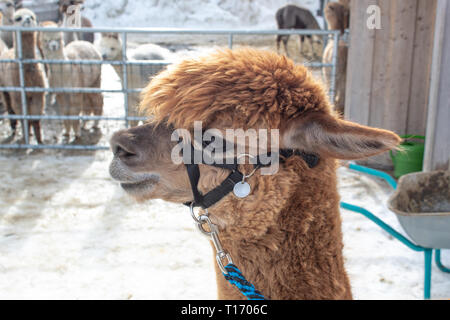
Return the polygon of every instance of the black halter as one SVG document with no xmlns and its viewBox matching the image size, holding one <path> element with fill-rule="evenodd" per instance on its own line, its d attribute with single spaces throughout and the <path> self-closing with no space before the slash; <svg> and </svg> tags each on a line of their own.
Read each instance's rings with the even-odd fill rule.
<svg viewBox="0 0 450 320">
<path fill-rule="evenodd" d="M 214 163 L 209 165 L 219 168 L 231 170 L 230 175 L 217 187 L 204 195 L 198 190 L 198 184 L 200 177 L 200 172 L 198 164 L 186 164 L 187 171 L 189 178 L 194 198 L 194 200 L 185 204 L 185 205 L 195 207 L 200 207 L 203 209 L 207 209 L 217 203 L 232 191 L 237 183 L 241 183 L 244 179 L 244 175 L 239 170 L 239 161 L 236 157 L 232 164 L 218 164 Z M 318 165 L 320 158 L 314 154 L 308 154 L 301 151 L 288 149 L 279 151 L 279 158 L 281 163 L 294 156 L 300 156 L 307 163 L 308 167 L 312 169 Z M 255 170 L 269 166 L 262 163 L 260 157 L 256 157 Z"/>
</svg>

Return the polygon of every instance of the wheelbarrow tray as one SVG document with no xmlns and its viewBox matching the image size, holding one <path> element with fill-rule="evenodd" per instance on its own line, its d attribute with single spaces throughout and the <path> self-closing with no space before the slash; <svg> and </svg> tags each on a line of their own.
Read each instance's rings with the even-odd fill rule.
<svg viewBox="0 0 450 320">
<path fill-rule="evenodd" d="M 435 171 L 427 173 L 415 173 L 406 175 L 400 178 L 398 187 L 396 191 L 389 200 L 388 204 L 390 210 L 394 212 L 403 228 L 410 238 L 418 245 L 426 248 L 435 249 L 450 249 L 450 171 Z"/>
</svg>

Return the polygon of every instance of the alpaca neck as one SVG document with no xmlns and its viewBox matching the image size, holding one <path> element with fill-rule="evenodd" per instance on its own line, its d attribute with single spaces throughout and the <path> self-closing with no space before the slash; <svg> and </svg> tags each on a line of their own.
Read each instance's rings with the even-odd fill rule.
<svg viewBox="0 0 450 320">
<path fill-rule="evenodd" d="M 62 64 L 55 64 L 51 63 L 53 64 L 49 64 L 49 81 L 51 86 L 56 87 L 64 87 L 68 85 L 72 70 L 70 65 Z M 49 51 L 45 49 L 44 54 L 45 59 L 58 60 L 69 60 L 62 45 L 58 50 L 54 51 Z"/>
<path fill-rule="evenodd" d="M 266 298 L 286 300 L 313 299 L 351 299 L 351 292 L 343 261 L 341 225 L 339 210 L 339 199 L 336 186 L 330 190 L 330 175 L 322 181 L 314 180 L 314 190 L 321 190 L 319 194 L 311 194 L 312 199 L 308 201 L 302 200 L 307 197 L 304 186 L 298 188 L 288 200 L 288 206 L 281 211 L 277 222 L 272 226 L 268 228 L 266 234 L 256 239 L 233 239 L 233 234 L 223 229 L 223 247 L 229 251 L 234 262 L 247 278 Z M 219 287 L 219 298 L 229 299 L 226 295 L 220 297 L 220 282 L 224 281 L 222 275 L 218 273 Z M 335 174 L 330 170 L 331 175 L 335 180 Z M 322 206 L 315 201 L 323 201 Z"/>
<path fill-rule="evenodd" d="M 122 83 L 123 83 L 124 79 L 123 72 L 123 65 L 113 65 L 113 67 L 115 71 L 120 78 Z M 121 50 L 120 53 L 113 59 L 116 61 L 122 61 L 123 59 L 123 53 Z"/>
<path fill-rule="evenodd" d="M 54 51 L 44 50 L 44 55 L 46 59 L 59 60 L 68 60 L 63 47 L 62 47 L 59 49 Z M 50 69 L 57 64 L 50 64 Z"/>
<path fill-rule="evenodd" d="M 22 32 L 22 58 L 25 59 L 36 59 L 36 50 L 37 46 L 36 33 L 34 32 Z M 14 40 L 14 45 L 16 56 L 17 57 L 19 57 L 19 49 L 17 44 L 18 42 L 16 36 Z"/>
<path fill-rule="evenodd" d="M 65 28 L 80 28 L 82 27 L 81 20 L 81 16 L 78 14 L 74 13 L 73 15 L 69 16 L 65 13 L 63 17 L 62 26 Z M 66 32 L 65 35 L 65 43 L 68 43 L 67 44 L 71 42 L 80 40 L 80 36 L 78 33 L 74 32 Z"/>
</svg>

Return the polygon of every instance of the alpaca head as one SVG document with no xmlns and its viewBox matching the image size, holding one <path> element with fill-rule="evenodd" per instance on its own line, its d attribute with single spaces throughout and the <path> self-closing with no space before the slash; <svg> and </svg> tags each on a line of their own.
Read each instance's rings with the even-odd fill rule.
<svg viewBox="0 0 450 320">
<path fill-rule="evenodd" d="M 328 29 L 333 30 L 340 30 L 342 34 L 349 26 L 349 10 L 347 6 L 343 4 L 336 2 L 329 2 L 325 8 L 325 18 L 328 25 Z"/>
<path fill-rule="evenodd" d="M 63 14 L 67 13 L 68 8 L 72 6 L 76 6 L 78 5 L 83 6 L 85 1 L 83 0 L 59 0 L 58 4 L 60 13 Z"/>
<path fill-rule="evenodd" d="M 12 25 L 14 20 L 15 6 L 15 2 L 12 0 L 0 0 L 0 12 L 2 13 L 3 17 L 3 24 L 6 25 Z"/>
<path fill-rule="evenodd" d="M 42 31 L 39 35 L 39 46 L 43 52 L 46 57 L 48 57 L 55 53 L 59 53 L 64 47 L 64 37 L 62 32 L 54 32 L 50 31 L 48 32 Z M 52 22 L 43 22 L 41 26 L 49 29 L 58 27 L 56 23 Z"/>
<path fill-rule="evenodd" d="M 335 159 L 356 159 L 371 156 L 395 148 L 400 141 L 399 137 L 392 132 L 362 126 L 341 120 L 333 113 L 324 89 L 312 77 L 306 68 L 274 53 L 249 49 L 219 51 L 201 58 L 186 60 L 171 66 L 152 80 L 142 95 L 141 110 L 152 119 L 145 125 L 117 132 L 110 141 L 115 156 L 110 168 L 111 176 L 121 182 L 123 188 L 131 195 L 139 200 L 160 199 L 182 203 L 193 200 L 191 188 L 184 164 L 174 161 L 174 156 L 179 154 L 179 136 L 173 135 L 175 129 L 183 129 L 186 135 L 192 134 L 201 123 L 200 132 L 205 134 L 210 131 L 215 137 L 223 136 L 231 145 L 230 151 L 236 156 L 249 152 L 250 146 L 245 139 L 229 141 L 226 130 L 233 129 L 246 135 L 254 130 L 257 134 L 252 137 L 261 148 L 255 153 L 272 151 L 276 148 L 297 150 L 320 156 L 319 166 L 311 170 L 302 157 L 295 156 L 282 163 L 274 174 L 257 173 L 248 180 L 253 187 L 252 194 L 243 200 L 230 193 L 212 208 L 214 212 L 220 206 L 230 213 L 218 218 L 226 225 L 232 224 L 231 211 L 239 206 L 241 212 L 247 209 L 258 213 L 256 220 L 271 219 L 273 212 L 286 205 L 283 201 L 299 190 L 299 185 L 305 176 L 326 175 L 325 171 L 334 166 Z M 200 164 L 201 176 L 198 189 L 203 193 L 210 191 L 224 181 L 231 172 L 204 164 Z M 248 160 L 240 168 L 241 173 L 251 173 L 253 166 L 248 165 Z M 236 151 L 241 144 L 245 144 L 242 152 Z"/>
<path fill-rule="evenodd" d="M 98 44 L 98 48 L 102 56 L 103 60 L 111 61 L 118 60 L 122 60 L 122 42 L 120 38 L 118 33 L 102 33 L 102 36 Z"/>
<path fill-rule="evenodd" d="M 16 11 L 14 15 L 14 24 L 15 26 L 28 27 L 37 27 L 37 19 L 35 13 L 28 9 L 21 9 L 17 11 Z"/>
</svg>

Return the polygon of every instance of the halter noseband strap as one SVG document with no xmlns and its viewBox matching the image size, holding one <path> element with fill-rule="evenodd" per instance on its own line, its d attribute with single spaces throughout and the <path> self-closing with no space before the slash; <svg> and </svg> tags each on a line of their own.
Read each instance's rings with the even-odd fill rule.
<svg viewBox="0 0 450 320">
<path fill-rule="evenodd" d="M 236 185 L 244 180 L 244 175 L 238 170 L 239 164 L 239 159 L 234 159 L 233 164 L 209 164 L 212 166 L 224 169 L 227 169 L 231 171 L 230 175 L 217 187 L 203 196 L 198 189 L 198 184 L 200 177 L 200 172 L 198 164 L 186 164 L 186 167 L 190 182 L 194 199 L 193 201 L 185 204 L 185 205 L 195 207 L 200 207 L 203 209 L 207 209 L 217 203 L 231 192 L 232 192 Z M 280 162 L 285 162 L 285 160 L 294 156 L 300 156 L 307 163 L 308 167 L 312 169 L 318 165 L 320 158 L 314 154 L 309 154 L 301 151 L 288 149 L 286 150 L 280 150 L 279 153 Z M 261 162 L 259 157 L 256 157 L 255 171 L 263 167 L 267 167 L 268 165 Z"/>
</svg>

